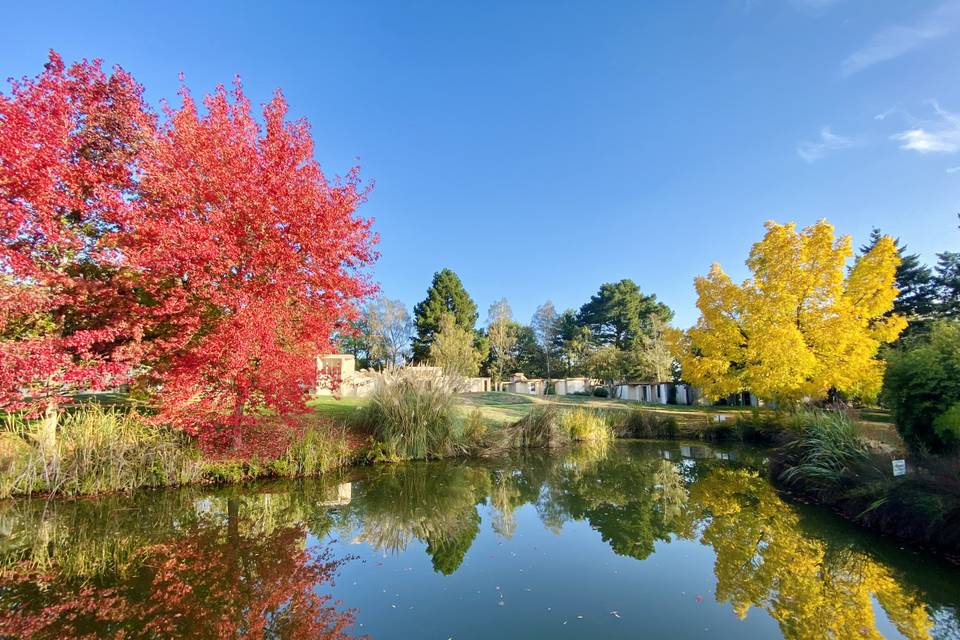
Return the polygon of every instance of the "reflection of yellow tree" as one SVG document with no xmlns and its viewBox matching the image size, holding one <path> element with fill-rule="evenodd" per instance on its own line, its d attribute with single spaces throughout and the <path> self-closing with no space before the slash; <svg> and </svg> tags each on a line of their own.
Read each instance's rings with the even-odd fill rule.
<svg viewBox="0 0 960 640">
<path fill-rule="evenodd" d="M 803 535 L 797 513 L 784 503 L 764 478 L 753 471 L 718 469 L 692 486 L 690 502 L 705 510 L 709 522 L 702 533 L 702 542 L 711 545 L 716 553 L 717 600 L 730 602 L 737 614 L 743 619 L 751 606 L 761 607 L 777 620 L 785 638 L 881 638 L 873 616 L 872 597 L 876 598 L 901 633 L 911 639 L 928 638 L 932 623 L 921 601 L 897 583 L 888 570 L 864 554 L 850 550 L 829 553 L 825 542 Z"/>
</svg>

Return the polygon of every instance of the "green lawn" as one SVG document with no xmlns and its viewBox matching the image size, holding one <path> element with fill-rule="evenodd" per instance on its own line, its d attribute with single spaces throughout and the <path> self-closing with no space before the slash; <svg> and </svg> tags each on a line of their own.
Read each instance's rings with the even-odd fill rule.
<svg viewBox="0 0 960 640">
<path fill-rule="evenodd" d="M 311 408 L 319 415 L 329 418 L 338 423 L 345 424 L 350 424 L 353 418 L 366 402 L 366 398 L 346 397 L 338 399 L 331 396 L 314 396 L 308 401 L 307 405 Z"/>
<path fill-rule="evenodd" d="M 516 421 L 531 411 L 535 406 L 548 404 L 571 407 L 579 406 L 602 410 L 628 410 L 634 408 L 643 408 L 653 412 L 675 414 L 680 422 L 690 422 L 705 423 L 711 417 L 718 414 L 734 415 L 752 412 L 749 407 L 711 407 L 652 404 L 623 400 L 574 395 L 556 396 L 534 396 L 503 392 L 461 394 L 461 401 L 465 408 L 478 407 L 488 420 L 497 423 L 507 423 Z"/>
</svg>

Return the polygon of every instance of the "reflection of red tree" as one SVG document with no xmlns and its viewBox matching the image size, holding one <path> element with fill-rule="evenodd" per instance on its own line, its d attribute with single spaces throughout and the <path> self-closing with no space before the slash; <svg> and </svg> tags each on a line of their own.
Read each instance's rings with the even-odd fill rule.
<svg viewBox="0 0 960 640">
<path fill-rule="evenodd" d="M 353 624 L 353 612 L 338 610 L 330 595 L 317 594 L 318 586 L 331 581 L 343 560 L 332 560 L 329 550 L 319 554 L 303 547 L 304 529 L 297 527 L 281 529 L 257 539 L 239 537 L 232 526 L 228 529 L 198 531 L 175 541 L 142 549 L 136 569 L 108 579 L 87 583 L 64 576 L 33 572 L 5 577 L 0 584 L 0 635 L 21 638 L 129 638 L 133 637 L 214 638 L 345 638 L 345 630 Z"/>
</svg>

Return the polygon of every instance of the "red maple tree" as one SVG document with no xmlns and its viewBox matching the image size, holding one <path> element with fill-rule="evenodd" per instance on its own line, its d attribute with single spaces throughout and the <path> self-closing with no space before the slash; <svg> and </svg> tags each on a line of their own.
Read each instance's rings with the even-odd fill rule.
<svg viewBox="0 0 960 640">
<path fill-rule="evenodd" d="M 153 382 L 161 389 L 160 420 L 180 426 L 208 443 L 234 445 L 251 422 L 267 415 L 290 417 L 302 412 L 307 392 L 316 382 L 316 355 L 331 349 L 330 334 L 356 315 L 356 303 L 375 289 L 360 269 L 375 260 L 370 223 L 354 213 L 365 197 L 355 168 L 342 180 L 328 182 L 313 156 L 313 143 L 306 122 L 286 120 L 287 106 L 279 91 L 264 108 L 262 128 L 251 112 L 250 104 L 237 81 L 232 93 L 221 87 L 205 99 L 203 114 L 186 88 L 181 91 L 182 105 L 175 110 L 168 107 L 159 135 L 141 155 L 140 219 L 121 247 L 140 277 L 147 304 L 141 312 L 147 323 L 145 334 Z"/>
<path fill-rule="evenodd" d="M 330 335 L 356 317 L 356 303 L 376 289 L 362 270 L 376 259 L 370 222 L 355 214 L 366 195 L 355 167 L 343 179 L 327 180 L 313 156 L 313 144 L 307 123 L 287 120 L 287 106 L 279 91 L 263 109 L 261 127 L 238 81 L 232 93 L 220 87 L 199 106 L 184 87 L 179 108 L 165 107 L 162 122 L 144 106 L 141 88 L 119 67 L 106 76 L 98 61 L 77 63 L 68 69 L 54 52 L 38 78 L 14 82 L 10 96 L 0 96 L 0 407 L 9 410 L 52 406 L 55 420 L 57 402 L 83 389 L 116 385 L 132 375 L 156 398 L 159 421 L 182 428 L 209 444 L 236 446 L 255 419 L 290 419 L 304 411 L 307 392 L 316 380 L 315 355 L 331 350 Z"/>
<path fill-rule="evenodd" d="M 154 132 L 154 119 L 144 107 L 141 88 L 121 68 L 105 75 L 99 61 L 75 63 L 68 68 L 54 52 L 39 77 L 13 82 L 10 95 L 0 95 L 0 405 L 5 409 L 45 410 L 55 426 L 58 402 L 78 391 L 121 383 L 139 357 L 136 318 L 129 313 L 133 292 L 123 274 L 123 257 L 115 245 L 117 235 L 136 207 L 134 171 L 137 156 Z"/>
</svg>

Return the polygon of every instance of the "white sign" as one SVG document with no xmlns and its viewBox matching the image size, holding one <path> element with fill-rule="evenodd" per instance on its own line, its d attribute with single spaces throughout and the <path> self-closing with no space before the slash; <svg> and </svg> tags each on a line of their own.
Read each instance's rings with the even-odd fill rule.
<svg viewBox="0 0 960 640">
<path fill-rule="evenodd" d="M 892 460 L 892 467 L 894 476 L 901 476 L 906 474 L 906 461 L 902 459 Z"/>
</svg>

